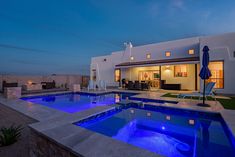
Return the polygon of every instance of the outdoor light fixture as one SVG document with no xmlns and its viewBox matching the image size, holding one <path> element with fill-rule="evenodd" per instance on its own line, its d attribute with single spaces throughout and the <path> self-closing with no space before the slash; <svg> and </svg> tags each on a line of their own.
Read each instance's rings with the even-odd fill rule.
<svg viewBox="0 0 235 157">
<path fill-rule="evenodd" d="M 29 85 L 32 85 L 33 82 L 30 80 L 27 82 Z"/>
<path fill-rule="evenodd" d="M 133 61 L 134 59 L 133 55 L 132 57 L 131 55 L 130 60 Z"/>
<path fill-rule="evenodd" d="M 188 52 L 188 54 L 193 55 L 194 53 L 194 49 L 190 49 Z"/>
<path fill-rule="evenodd" d="M 147 54 L 146 57 L 147 59 L 151 59 L 151 54 Z"/>
<path fill-rule="evenodd" d="M 166 66 L 165 69 L 166 70 L 170 70 L 170 66 Z"/>
</svg>

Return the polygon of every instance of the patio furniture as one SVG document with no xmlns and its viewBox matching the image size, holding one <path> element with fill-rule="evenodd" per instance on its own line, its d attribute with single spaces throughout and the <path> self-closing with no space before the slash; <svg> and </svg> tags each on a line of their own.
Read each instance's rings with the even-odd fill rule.
<svg viewBox="0 0 235 157">
<path fill-rule="evenodd" d="M 91 90 L 96 90 L 96 85 L 93 80 L 90 80 L 87 88 L 89 92 Z"/>
<path fill-rule="evenodd" d="M 141 81 L 141 90 L 149 90 L 150 86 L 149 83 L 145 82 L 146 81 Z"/>
<path fill-rule="evenodd" d="M 37 84 L 33 83 L 34 84 L 30 84 L 22 85 L 22 89 L 27 91 L 38 90 L 42 90 L 42 85 L 41 84 Z"/>
<path fill-rule="evenodd" d="M 134 89 L 134 85 L 133 81 L 128 81 L 127 88 L 129 90 L 134 90 L 135 88 Z"/>
<path fill-rule="evenodd" d="M 141 85 L 139 81 L 135 81 L 134 85 L 134 89 L 137 90 L 141 90 Z"/>
<path fill-rule="evenodd" d="M 56 84 L 54 80 L 51 82 L 41 82 L 42 86 L 42 89 L 51 89 L 56 88 Z"/>
<path fill-rule="evenodd" d="M 215 101 L 216 100 L 215 96 L 213 92 L 213 89 L 215 85 L 215 82 L 210 82 L 206 85 L 205 90 L 205 95 L 206 101 L 208 96 L 214 97 Z M 179 93 L 178 98 L 183 98 L 183 99 L 187 97 L 191 97 L 192 100 L 192 97 L 199 97 L 199 101 L 201 98 L 202 96 L 203 98 L 203 93 L 197 92 L 192 92 L 194 93 L 180 94 Z"/>
<path fill-rule="evenodd" d="M 8 83 L 4 80 L 2 83 L 2 90 L 4 93 L 4 88 L 9 87 L 18 87 L 18 83 L 16 82 L 12 83 Z"/>
<path fill-rule="evenodd" d="M 167 82 L 165 80 L 161 80 L 161 89 L 170 90 L 181 90 L 181 84 L 168 84 L 164 83 Z"/>
</svg>

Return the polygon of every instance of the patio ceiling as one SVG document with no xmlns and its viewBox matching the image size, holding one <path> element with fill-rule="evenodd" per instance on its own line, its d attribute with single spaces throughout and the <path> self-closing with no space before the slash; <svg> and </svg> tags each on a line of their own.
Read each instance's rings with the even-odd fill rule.
<svg viewBox="0 0 235 157">
<path fill-rule="evenodd" d="M 133 62 L 124 62 L 116 65 L 117 69 L 118 67 L 120 68 L 125 67 L 142 66 L 146 66 L 157 65 L 172 64 L 177 63 L 175 64 L 184 63 L 198 63 L 199 61 L 199 57 L 189 57 L 185 58 L 177 58 L 171 59 L 155 60 L 141 61 L 135 62 L 131 61 Z"/>
</svg>

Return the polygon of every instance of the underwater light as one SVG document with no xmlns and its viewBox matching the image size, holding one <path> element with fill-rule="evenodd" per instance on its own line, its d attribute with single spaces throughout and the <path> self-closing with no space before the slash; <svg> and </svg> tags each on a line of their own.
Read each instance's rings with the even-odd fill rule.
<svg viewBox="0 0 235 157">
<path fill-rule="evenodd" d="M 133 114 L 135 111 L 133 110 L 129 111 Z"/>
<path fill-rule="evenodd" d="M 147 112 L 147 116 L 150 117 L 151 115 L 151 113 L 149 112 Z"/>
<path fill-rule="evenodd" d="M 163 126 L 160 128 L 163 130 L 165 130 L 165 127 Z"/>
</svg>

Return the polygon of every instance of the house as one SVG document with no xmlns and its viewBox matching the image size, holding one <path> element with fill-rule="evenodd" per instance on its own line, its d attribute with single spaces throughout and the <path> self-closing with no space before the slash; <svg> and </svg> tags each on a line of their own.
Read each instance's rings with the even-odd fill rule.
<svg viewBox="0 0 235 157">
<path fill-rule="evenodd" d="M 105 80 L 108 86 L 120 86 L 123 78 L 132 81 L 149 81 L 152 88 L 161 88 L 163 83 L 170 85 L 176 85 L 172 87 L 178 87 L 182 90 L 198 90 L 202 89 L 203 82 L 200 79 L 199 74 L 202 61 L 202 50 L 205 45 L 209 46 L 210 60 L 209 67 L 212 73 L 212 77 L 208 81 L 216 82 L 215 88 L 217 93 L 230 94 L 234 94 L 235 92 L 235 38 L 235 33 L 229 33 L 220 35 L 197 37 L 183 39 L 139 46 L 134 46 L 130 43 L 125 43 L 125 49 L 121 51 L 113 52 L 109 55 L 96 57 L 91 58 L 90 73 L 91 79 L 96 81 Z"/>
</svg>

